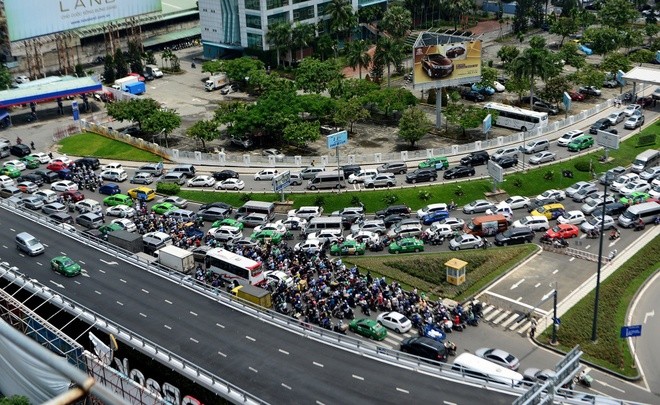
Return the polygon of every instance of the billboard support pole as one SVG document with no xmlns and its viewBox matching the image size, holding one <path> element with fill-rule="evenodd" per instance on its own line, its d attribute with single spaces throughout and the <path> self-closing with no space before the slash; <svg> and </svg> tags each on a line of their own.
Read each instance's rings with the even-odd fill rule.
<svg viewBox="0 0 660 405">
<path fill-rule="evenodd" d="M 442 104 L 442 88 L 437 88 L 436 86 L 436 129 L 440 130 L 441 128 L 441 122 L 442 118 L 441 114 Z"/>
</svg>

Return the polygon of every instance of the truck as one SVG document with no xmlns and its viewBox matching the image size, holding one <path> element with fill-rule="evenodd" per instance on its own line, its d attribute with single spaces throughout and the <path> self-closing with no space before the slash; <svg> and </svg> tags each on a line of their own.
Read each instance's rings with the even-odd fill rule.
<svg viewBox="0 0 660 405">
<path fill-rule="evenodd" d="M 161 78 L 163 77 L 163 73 L 162 72 L 157 66 L 153 65 L 146 65 L 144 69 L 145 71 L 149 73 L 155 78 Z"/>
<path fill-rule="evenodd" d="M 112 87 L 119 90 L 126 91 L 126 86 L 127 84 L 139 82 L 139 77 L 135 76 L 127 76 L 122 78 L 115 80 L 114 84 Z"/>
<path fill-rule="evenodd" d="M 156 251 L 158 262 L 162 265 L 176 270 L 185 274 L 189 274 L 193 272 L 195 268 L 195 263 L 193 253 L 187 250 L 171 245 L 168 245 Z"/>
<path fill-rule="evenodd" d="M 234 287 L 230 292 L 235 296 L 265 308 L 272 308 L 272 303 L 271 296 L 270 292 L 262 288 L 250 285 L 241 285 Z"/>
<path fill-rule="evenodd" d="M 205 87 L 206 91 L 211 91 L 219 89 L 225 86 L 228 82 L 226 74 L 222 73 L 217 73 L 219 74 L 211 75 L 205 83 Z"/>
<path fill-rule="evenodd" d="M 142 235 L 136 233 L 132 233 L 124 230 L 118 230 L 107 233 L 107 241 L 112 244 L 116 246 L 126 250 L 132 253 L 137 253 L 143 251 L 143 242 Z"/>
<path fill-rule="evenodd" d="M 137 81 L 139 82 L 129 83 L 124 86 L 125 87 L 125 91 L 131 94 L 138 95 L 142 94 L 146 92 L 146 86 L 144 82 Z"/>
</svg>

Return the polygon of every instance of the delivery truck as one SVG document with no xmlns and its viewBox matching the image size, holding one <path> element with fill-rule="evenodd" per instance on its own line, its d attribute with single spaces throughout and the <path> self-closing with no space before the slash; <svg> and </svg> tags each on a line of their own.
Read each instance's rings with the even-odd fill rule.
<svg viewBox="0 0 660 405">
<path fill-rule="evenodd" d="M 195 267 L 193 253 L 187 250 L 171 245 L 167 245 L 157 251 L 158 262 L 162 265 L 186 274 L 192 273 Z"/>
<path fill-rule="evenodd" d="M 162 72 L 157 66 L 153 65 L 146 65 L 144 69 L 145 71 L 149 73 L 155 78 L 161 78 L 163 77 L 163 73 Z"/>
<path fill-rule="evenodd" d="M 122 78 L 115 80 L 114 84 L 112 87 L 119 90 L 126 91 L 126 86 L 127 84 L 139 82 L 139 77 L 135 76 L 127 76 Z"/>
<path fill-rule="evenodd" d="M 265 308 L 272 308 L 272 303 L 271 296 L 270 292 L 262 288 L 257 287 L 250 285 L 241 285 L 234 287 L 230 292 L 237 297 L 261 306 Z"/>
<path fill-rule="evenodd" d="M 222 73 L 218 73 L 214 75 L 211 75 L 205 83 L 205 87 L 206 91 L 211 91 L 219 89 L 225 86 L 228 82 L 226 74 Z"/>
<path fill-rule="evenodd" d="M 137 233 L 133 233 L 123 230 L 118 230 L 107 233 L 107 241 L 112 244 L 118 247 L 126 250 L 132 253 L 137 253 L 143 251 L 143 242 L 142 235 Z"/>
<path fill-rule="evenodd" d="M 126 84 L 125 87 L 125 91 L 131 94 L 138 95 L 142 94 L 146 92 L 146 86 L 144 82 L 142 82 L 138 81 L 138 82 Z"/>
</svg>

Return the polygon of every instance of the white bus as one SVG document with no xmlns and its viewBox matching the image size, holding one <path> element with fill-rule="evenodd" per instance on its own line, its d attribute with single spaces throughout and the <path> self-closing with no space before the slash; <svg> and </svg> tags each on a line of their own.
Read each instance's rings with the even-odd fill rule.
<svg viewBox="0 0 660 405">
<path fill-rule="evenodd" d="M 210 250 L 206 253 L 205 262 L 206 268 L 222 277 L 222 279 L 236 286 L 248 283 L 251 285 L 262 285 L 265 281 L 265 276 L 262 267 L 262 263 L 231 252 L 221 248 L 215 248 Z"/>
<path fill-rule="evenodd" d="M 497 111 L 498 115 L 494 123 L 496 125 L 523 131 L 546 127 L 548 124 L 548 114 L 544 112 L 538 112 L 517 107 L 491 102 L 486 104 L 484 108 L 490 110 Z"/>
</svg>

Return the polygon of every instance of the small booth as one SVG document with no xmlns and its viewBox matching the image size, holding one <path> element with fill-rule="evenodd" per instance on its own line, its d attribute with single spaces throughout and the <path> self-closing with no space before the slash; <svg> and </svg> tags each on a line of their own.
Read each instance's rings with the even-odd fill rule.
<svg viewBox="0 0 660 405">
<path fill-rule="evenodd" d="M 446 269 L 446 280 L 447 282 L 457 286 L 463 284 L 466 280 L 466 267 L 469 263 L 456 258 L 453 258 L 445 263 Z"/>
</svg>

